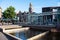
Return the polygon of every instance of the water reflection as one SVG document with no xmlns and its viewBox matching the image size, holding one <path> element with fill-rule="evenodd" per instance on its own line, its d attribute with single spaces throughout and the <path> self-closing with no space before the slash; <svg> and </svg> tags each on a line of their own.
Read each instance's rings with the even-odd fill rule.
<svg viewBox="0 0 60 40">
<path fill-rule="evenodd" d="M 60 40 L 60 33 L 55 32 L 57 33 L 52 33 L 52 32 L 44 36 L 45 37 L 41 39 L 45 40 Z"/>
<path fill-rule="evenodd" d="M 16 32 L 18 33 L 10 33 L 10 34 L 15 36 L 23 40 L 26 40 L 27 39 L 25 35 L 25 32 L 20 32 L 22 33 Z"/>
<path fill-rule="evenodd" d="M 11 34 L 22 39 L 23 40 L 25 40 L 32 37 L 41 33 L 45 31 L 36 30 L 32 29 L 28 30 L 30 31 L 18 33 L 15 33 Z M 55 33 L 49 32 L 49 33 L 37 40 L 60 40 L 60 33 Z"/>
<path fill-rule="evenodd" d="M 60 40 L 60 33 L 56 32 L 57 33 L 53 33 L 53 37 L 55 37 L 55 39 L 53 40 Z"/>
<path fill-rule="evenodd" d="M 20 39 L 25 40 L 32 37 L 37 35 L 43 32 L 45 31 L 43 31 L 32 29 L 29 30 L 25 32 L 15 33 L 10 33 L 13 35 L 20 38 Z"/>
</svg>

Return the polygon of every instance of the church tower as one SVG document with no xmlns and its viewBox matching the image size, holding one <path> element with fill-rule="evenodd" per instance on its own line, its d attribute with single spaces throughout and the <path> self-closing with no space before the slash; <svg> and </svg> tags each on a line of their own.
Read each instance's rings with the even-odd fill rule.
<svg viewBox="0 0 60 40">
<path fill-rule="evenodd" d="M 2 8 L 0 6 L 0 18 L 2 18 Z"/>
<path fill-rule="evenodd" d="M 33 11 L 32 4 L 30 2 L 29 7 L 29 13 L 32 13 Z"/>
</svg>

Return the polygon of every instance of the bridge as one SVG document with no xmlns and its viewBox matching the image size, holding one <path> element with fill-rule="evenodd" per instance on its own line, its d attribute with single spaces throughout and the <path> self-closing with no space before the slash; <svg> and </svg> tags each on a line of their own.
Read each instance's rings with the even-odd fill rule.
<svg viewBox="0 0 60 40">
<path fill-rule="evenodd" d="M 39 29 L 46 30 L 52 30 L 50 29 L 55 28 L 55 25 L 30 25 L 26 26 L 22 26 L 25 27 L 30 27 L 31 28 L 41 30 Z"/>
<path fill-rule="evenodd" d="M 32 29 L 40 30 L 44 30 L 54 32 L 60 32 L 59 28 L 60 30 L 60 25 L 25 25 L 22 27 L 30 27 Z"/>
</svg>

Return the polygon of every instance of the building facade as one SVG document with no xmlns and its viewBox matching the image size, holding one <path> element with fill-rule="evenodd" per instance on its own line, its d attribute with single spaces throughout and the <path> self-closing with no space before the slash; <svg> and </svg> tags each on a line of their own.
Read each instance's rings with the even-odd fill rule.
<svg viewBox="0 0 60 40">
<path fill-rule="evenodd" d="M 30 12 L 22 12 L 24 13 L 20 12 L 18 13 L 19 17 L 18 15 L 19 19 L 19 21 L 22 22 L 24 22 L 28 24 L 35 25 L 49 25 L 60 24 L 60 7 L 43 7 L 42 9 L 42 13 L 37 13 L 33 12 L 32 4 L 30 2 L 29 11 Z"/>
<path fill-rule="evenodd" d="M 56 23 L 54 24 L 59 23 L 60 23 L 60 15 L 59 17 L 60 13 L 60 7 L 45 7 L 43 8 L 42 9 L 42 13 L 45 14 L 45 13 L 47 14 L 43 16 L 43 19 L 45 20 L 43 20 L 45 24 L 47 21 L 47 24 L 51 23 L 49 24 Z"/>
</svg>

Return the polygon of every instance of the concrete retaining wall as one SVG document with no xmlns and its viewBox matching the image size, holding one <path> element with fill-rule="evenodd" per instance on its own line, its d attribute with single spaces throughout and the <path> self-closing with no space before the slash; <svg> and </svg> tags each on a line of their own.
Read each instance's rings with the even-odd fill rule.
<svg viewBox="0 0 60 40">
<path fill-rule="evenodd" d="M 19 38 L 14 36 L 7 33 L 3 33 L 8 39 L 9 40 L 22 40 Z"/>
<path fill-rule="evenodd" d="M 28 39 L 26 40 L 38 40 L 50 32 L 48 31 L 43 33 L 42 33 L 35 36 Z"/>
<path fill-rule="evenodd" d="M 3 32 L 8 33 L 12 33 L 21 32 L 25 32 L 29 30 L 29 27 L 25 27 L 25 28 L 13 29 L 7 30 L 3 30 Z"/>
</svg>

